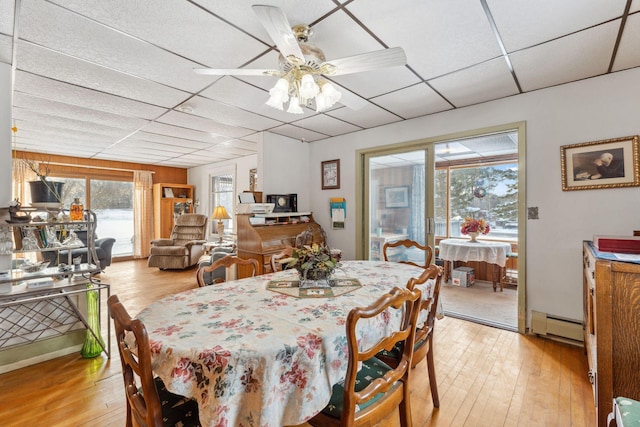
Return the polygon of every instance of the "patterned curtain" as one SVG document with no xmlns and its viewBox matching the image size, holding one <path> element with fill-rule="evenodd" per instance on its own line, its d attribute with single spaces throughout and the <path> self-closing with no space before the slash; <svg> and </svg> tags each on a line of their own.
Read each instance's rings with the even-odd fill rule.
<svg viewBox="0 0 640 427">
<path fill-rule="evenodd" d="M 31 169 L 25 159 L 14 159 L 12 167 L 13 171 L 12 194 L 12 198 L 20 201 L 24 205 L 30 204 L 30 200 L 27 204 L 25 189 L 29 181 L 37 180 L 38 178 L 36 174 Z M 37 167 L 37 162 L 34 162 L 35 167 Z"/>
<path fill-rule="evenodd" d="M 411 213 L 409 234 L 409 238 L 423 245 L 426 244 L 425 237 L 425 223 L 426 219 L 425 214 L 425 165 L 415 165 L 413 168 L 413 173 L 411 197 Z"/>
<path fill-rule="evenodd" d="M 149 256 L 150 250 L 150 242 L 153 236 L 153 210 L 152 189 L 153 183 L 151 171 L 134 171 L 133 175 L 134 193 L 134 258 L 145 258 Z"/>
</svg>

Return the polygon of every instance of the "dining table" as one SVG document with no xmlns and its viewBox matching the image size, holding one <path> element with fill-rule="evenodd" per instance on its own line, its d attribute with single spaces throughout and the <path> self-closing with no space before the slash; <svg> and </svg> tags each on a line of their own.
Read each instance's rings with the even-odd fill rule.
<svg viewBox="0 0 640 427">
<path fill-rule="evenodd" d="M 443 279 L 445 283 L 448 281 L 452 270 L 450 263 L 457 261 L 461 261 L 465 262 L 474 261 L 484 262 L 492 265 L 492 282 L 494 293 L 499 285 L 500 291 L 503 292 L 503 270 L 506 265 L 507 254 L 511 251 L 511 244 L 506 242 L 490 241 L 472 241 L 465 239 L 444 239 L 439 242 L 439 256 L 444 262 L 444 270 Z"/>
<path fill-rule="evenodd" d="M 297 425 L 305 422 L 321 411 L 329 402 L 333 386 L 344 379 L 347 367 L 346 318 L 352 307 L 369 305 L 394 287 L 404 287 L 410 278 L 417 277 L 423 272 L 422 268 L 400 263 L 380 261 L 342 261 L 332 276 L 335 286 L 327 289 L 300 288 L 296 270 L 288 270 L 197 288 L 168 296 L 144 308 L 137 316 L 144 323 L 148 333 L 154 374 L 161 378 L 169 391 L 198 401 L 200 422 L 204 426 L 250 426 L 277 427 Z M 387 320 L 363 322 L 357 330 L 358 339 L 365 345 L 373 343 L 388 329 L 398 328 L 400 314 Z M 429 297 L 434 283 L 429 280 L 422 289 L 424 298 Z"/>
</svg>

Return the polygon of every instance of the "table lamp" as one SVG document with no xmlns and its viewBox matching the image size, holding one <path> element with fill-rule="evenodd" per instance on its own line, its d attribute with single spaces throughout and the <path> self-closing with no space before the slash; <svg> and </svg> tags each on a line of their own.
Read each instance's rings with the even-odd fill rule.
<svg viewBox="0 0 640 427">
<path fill-rule="evenodd" d="M 231 219 L 224 206 L 216 206 L 210 218 L 212 220 L 218 220 L 217 227 L 217 233 L 219 237 L 219 242 L 222 242 L 222 238 L 224 230 L 224 225 L 222 221 L 224 219 Z"/>
</svg>

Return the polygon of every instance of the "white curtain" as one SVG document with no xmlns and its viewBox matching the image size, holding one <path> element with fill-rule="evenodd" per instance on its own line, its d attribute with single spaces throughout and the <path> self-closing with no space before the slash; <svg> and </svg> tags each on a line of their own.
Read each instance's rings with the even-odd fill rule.
<svg viewBox="0 0 640 427">
<path fill-rule="evenodd" d="M 145 258 L 149 256 L 150 250 L 150 242 L 153 236 L 153 210 L 152 189 L 153 183 L 151 171 L 134 171 L 133 177 L 134 187 L 134 258 Z"/>
<path fill-rule="evenodd" d="M 426 219 L 425 214 L 425 165 L 415 165 L 413 168 L 412 191 L 411 198 L 411 213 L 409 235 L 411 240 L 413 240 L 423 245 L 425 244 L 425 223 Z"/>
<path fill-rule="evenodd" d="M 12 167 L 13 169 L 12 198 L 19 200 L 22 205 L 29 205 L 31 202 L 26 200 L 26 195 L 25 188 L 29 181 L 37 180 L 38 178 L 31 168 L 26 160 L 22 159 L 14 159 Z M 34 167 L 39 167 L 36 161 L 34 163 Z"/>
</svg>

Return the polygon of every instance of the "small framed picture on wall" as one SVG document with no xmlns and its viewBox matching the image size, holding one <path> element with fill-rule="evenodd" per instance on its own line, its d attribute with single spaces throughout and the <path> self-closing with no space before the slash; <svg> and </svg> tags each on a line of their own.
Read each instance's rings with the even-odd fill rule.
<svg viewBox="0 0 640 427">
<path fill-rule="evenodd" d="M 340 189 L 340 159 L 324 161 L 321 163 L 322 181 L 322 189 Z"/>
</svg>

